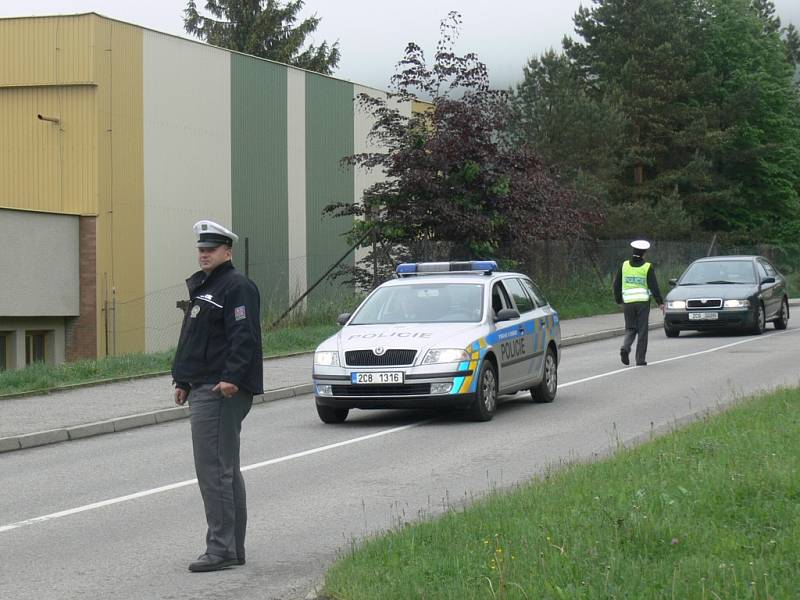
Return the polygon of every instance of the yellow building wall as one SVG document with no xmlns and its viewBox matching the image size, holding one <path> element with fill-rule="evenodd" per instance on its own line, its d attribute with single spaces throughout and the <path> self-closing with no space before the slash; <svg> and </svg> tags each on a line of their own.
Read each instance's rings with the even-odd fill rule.
<svg viewBox="0 0 800 600">
<path fill-rule="evenodd" d="M 0 207 L 7 208 L 80 215 L 96 213 L 96 144 L 95 87 L 86 85 L 73 86 L 56 86 L 0 88 Z M 37 118 L 37 114 L 60 119 L 59 123 L 44 121 Z"/>
<path fill-rule="evenodd" d="M 144 254 L 143 105 L 142 29 L 93 14 L 71 16 L 0 19 L 0 207 L 77 215 L 97 215 L 96 268 L 98 356 L 144 351 Z M 59 120 L 54 122 L 37 119 L 38 114 Z"/>
<path fill-rule="evenodd" d="M 71 214 L 96 214 L 96 122 L 93 78 L 93 32 L 95 15 L 81 15 L 74 17 L 49 17 L 0 20 L 0 161 L 0 207 Z M 38 114 L 59 119 L 58 123 L 39 120 Z"/>
<path fill-rule="evenodd" d="M 95 16 L 94 69 L 98 85 L 96 101 L 97 111 L 98 185 L 97 258 L 97 306 L 108 310 L 98 310 L 98 354 L 118 354 L 144 351 L 145 336 L 144 285 L 144 223 L 142 51 L 142 30 L 137 27 Z M 108 328 L 108 344 L 106 348 L 106 332 Z"/>
<path fill-rule="evenodd" d="M 15 86 L 50 85 L 68 83 L 90 83 L 94 81 L 92 69 L 93 59 L 93 32 L 96 15 L 84 15 L 57 17 L 33 17 L 0 19 L 0 86 Z"/>
</svg>

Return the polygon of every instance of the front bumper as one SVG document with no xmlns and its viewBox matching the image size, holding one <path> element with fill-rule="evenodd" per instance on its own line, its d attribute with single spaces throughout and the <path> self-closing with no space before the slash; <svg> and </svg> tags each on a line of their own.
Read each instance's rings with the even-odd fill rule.
<svg viewBox="0 0 800 600">
<path fill-rule="evenodd" d="M 313 374 L 314 396 L 319 405 L 341 408 L 375 409 L 384 408 L 468 408 L 475 400 L 474 386 L 470 385 L 473 373 L 472 369 L 465 369 L 457 364 L 423 366 L 422 367 L 386 368 L 381 369 L 316 367 Z M 351 372 L 388 371 L 402 371 L 404 375 L 404 384 L 351 384 Z M 450 386 L 446 392 L 432 393 L 431 387 L 435 384 Z"/>
<path fill-rule="evenodd" d="M 755 317 L 751 308 L 738 309 L 723 308 L 714 310 L 667 310 L 663 318 L 666 325 L 679 330 L 709 330 L 742 327 L 748 327 L 752 325 Z M 717 318 L 712 320 L 706 319 L 693 319 L 689 318 L 689 313 L 717 313 Z"/>
</svg>

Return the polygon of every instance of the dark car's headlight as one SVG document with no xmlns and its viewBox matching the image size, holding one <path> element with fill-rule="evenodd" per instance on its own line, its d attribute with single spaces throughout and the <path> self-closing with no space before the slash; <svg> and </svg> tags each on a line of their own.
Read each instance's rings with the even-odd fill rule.
<svg viewBox="0 0 800 600">
<path fill-rule="evenodd" d="M 674 300 L 667 302 L 667 309 L 682 310 L 686 308 L 686 300 Z"/>
<path fill-rule="evenodd" d="M 750 304 L 749 300 L 730 299 L 732 300 L 724 300 L 724 308 L 749 308 Z"/>
</svg>

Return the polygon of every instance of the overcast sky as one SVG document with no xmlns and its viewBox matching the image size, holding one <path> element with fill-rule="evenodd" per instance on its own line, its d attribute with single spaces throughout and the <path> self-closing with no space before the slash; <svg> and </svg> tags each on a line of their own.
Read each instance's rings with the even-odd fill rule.
<svg viewBox="0 0 800 600">
<path fill-rule="evenodd" d="M 342 58 L 335 76 L 385 90 L 408 41 L 420 43 L 427 57 L 432 57 L 438 37 L 439 22 L 451 10 L 460 11 L 463 19 L 461 34 L 455 50 L 461 53 L 475 52 L 487 66 L 494 86 L 505 87 L 519 80 L 525 63 L 531 56 L 538 55 L 550 48 L 559 49 L 563 35 L 574 35 L 572 18 L 582 0 L 390 0 L 305 0 L 305 16 L 315 13 L 323 19 L 314 37 L 314 43 L 339 40 Z M 0 0 L 0 17 L 93 12 L 153 29 L 185 37 L 182 18 L 187 0 Z M 791 22 L 800 28 L 800 0 L 773 0 L 784 25 Z M 197 0 L 198 7 L 202 7 L 206 0 Z M 592 0 L 583 0 L 583 4 L 590 5 Z"/>
</svg>

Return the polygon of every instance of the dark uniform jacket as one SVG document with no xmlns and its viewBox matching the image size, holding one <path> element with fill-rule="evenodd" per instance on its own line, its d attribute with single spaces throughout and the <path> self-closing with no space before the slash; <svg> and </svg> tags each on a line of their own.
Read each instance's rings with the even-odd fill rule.
<svg viewBox="0 0 800 600">
<path fill-rule="evenodd" d="M 190 296 L 190 301 L 184 319 L 172 369 L 172 376 L 177 387 L 188 389 L 190 384 L 215 384 L 221 381 L 232 383 L 254 395 L 263 393 L 263 363 L 260 322 L 260 294 L 255 284 L 234 268 L 231 262 L 227 260 L 208 275 L 199 270 L 186 281 Z"/>
<path fill-rule="evenodd" d="M 647 285 L 657 304 L 660 305 L 664 303 L 660 291 L 657 279 L 655 273 L 655 268 L 651 263 L 647 276 Z M 614 277 L 613 290 L 616 304 L 623 304 L 622 291 L 622 264 Z M 646 262 L 643 257 L 634 256 L 628 260 L 633 267 L 640 267 Z"/>
</svg>

